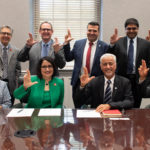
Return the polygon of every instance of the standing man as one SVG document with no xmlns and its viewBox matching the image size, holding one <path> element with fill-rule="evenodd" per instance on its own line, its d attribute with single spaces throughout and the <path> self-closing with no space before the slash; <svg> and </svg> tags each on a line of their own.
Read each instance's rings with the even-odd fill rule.
<svg viewBox="0 0 150 150">
<path fill-rule="evenodd" d="M 26 43 L 26 44 L 22 50 L 20 52 L 18 56 L 18 60 L 24 62 L 28 60 L 29 60 L 29 68 L 31 75 L 35 75 L 36 74 L 36 70 L 37 62 L 38 64 L 40 58 L 45 56 L 49 56 L 54 59 L 54 61 L 57 67 L 62 68 L 65 66 L 66 62 L 65 63 L 64 53 L 63 49 L 60 49 L 61 46 L 59 44 L 57 38 L 55 38 L 55 44 L 54 42 L 51 38 L 53 33 L 53 28 L 51 23 L 44 21 L 46 22 L 42 22 L 40 26 L 39 33 L 41 35 L 42 41 L 38 42 L 34 41 L 34 40 L 31 33 L 29 33 L 29 38 Z M 57 76 L 58 74 L 58 69 L 57 71 Z"/>
<path fill-rule="evenodd" d="M 139 77 L 138 70 L 139 67 L 141 63 L 141 60 L 144 59 L 147 63 L 149 67 L 150 54 L 149 56 L 150 48 L 150 42 L 147 41 L 138 37 L 139 25 L 138 20 L 137 20 L 134 18 L 130 18 L 128 19 L 127 19 L 124 25 L 125 26 L 126 36 L 121 38 L 118 37 L 118 33 L 117 29 L 115 29 L 115 33 L 111 36 L 110 41 L 110 42 L 112 46 L 109 50 L 108 52 L 115 54 L 117 58 L 117 74 L 128 78 L 131 82 L 134 99 L 134 106 L 135 108 L 139 108 L 141 103 L 141 99 L 142 99 L 138 84 Z"/>
<path fill-rule="evenodd" d="M 95 22 L 89 22 L 87 28 L 87 38 L 76 41 L 72 50 L 71 52 L 70 49 L 70 45 L 69 43 L 72 39 L 70 31 L 68 29 L 68 33 L 65 37 L 65 44 L 64 49 L 66 61 L 70 61 L 74 60 L 75 62 L 71 81 L 74 105 L 75 105 L 75 108 L 80 108 L 81 106 L 80 101 L 77 100 L 75 94 L 80 85 L 80 80 L 79 78 L 83 69 L 80 69 L 86 66 L 88 70 L 88 74 L 91 76 L 98 76 L 102 74 L 102 72 L 99 66 L 100 64 L 100 57 L 107 51 L 108 47 L 108 45 L 102 41 L 98 40 L 99 36 L 100 28 L 99 23 Z"/>
<path fill-rule="evenodd" d="M 80 89 L 78 93 L 76 93 L 76 97 L 84 104 L 91 105 L 91 108 L 96 108 L 96 112 L 101 112 L 105 110 L 114 109 L 128 109 L 133 107 L 133 98 L 132 94 L 130 81 L 126 78 L 119 76 L 115 74 L 116 68 L 116 59 L 115 55 L 107 53 L 107 54 L 102 55 L 100 59 L 100 65 L 102 72 L 103 70 L 104 75 L 99 76 L 94 78 L 95 77 L 89 77 L 87 71 L 86 67 L 84 67 L 84 73 L 80 78 Z"/>
<path fill-rule="evenodd" d="M 16 47 L 13 46 L 9 43 L 12 37 L 13 31 L 14 30 L 10 27 L 5 25 L 5 26 L 0 27 L 0 79 L 6 82 L 8 82 L 8 88 L 11 96 L 12 104 L 13 106 L 14 101 L 13 92 L 18 85 L 18 79 L 21 72 L 21 68 L 20 64 L 17 60 L 17 58 L 19 51 Z"/>
</svg>

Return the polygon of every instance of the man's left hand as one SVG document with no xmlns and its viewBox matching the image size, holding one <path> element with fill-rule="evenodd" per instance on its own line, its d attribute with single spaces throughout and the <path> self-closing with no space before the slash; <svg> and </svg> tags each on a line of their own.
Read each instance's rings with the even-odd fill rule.
<svg viewBox="0 0 150 150">
<path fill-rule="evenodd" d="M 108 104 L 102 104 L 100 105 L 96 108 L 97 113 L 98 112 L 101 112 L 105 110 L 108 110 L 112 107 Z"/>
</svg>

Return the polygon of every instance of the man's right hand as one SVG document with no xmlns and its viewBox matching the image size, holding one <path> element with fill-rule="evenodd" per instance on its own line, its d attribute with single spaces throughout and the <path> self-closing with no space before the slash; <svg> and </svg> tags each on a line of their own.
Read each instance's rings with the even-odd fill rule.
<svg viewBox="0 0 150 150">
<path fill-rule="evenodd" d="M 24 76 L 24 80 L 23 85 L 26 91 L 27 89 L 27 88 L 31 87 L 33 85 L 39 83 L 37 82 L 31 82 L 31 78 L 30 71 L 28 69 L 27 72 Z"/>
<path fill-rule="evenodd" d="M 36 43 L 38 42 L 34 40 L 32 35 L 33 34 L 29 33 L 29 39 L 27 39 L 26 45 L 29 47 L 31 47 Z"/>
<path fill-rule="evenodd" d="M 67 35 L 65 35 L 65 40 L 64 45 L 68 44 L 71 40 L 73 40 L 72 36 L 71 38 L 71 33 L 69 29 L 68 28 Z"/>
<path fill-rule="evenodd" d="M 89 77 L 87 68 L 85 67 L 83 68 L 84 72 L 81 76 L 80 79 L 80 86 L 83 87 L 88 83 L 94 78 L 95 78 L 95 76 Z"/>
<path fill-rule="evenodd" d="M 115 28 L 114 33 L 110 38 L 110 44 L 114 45 L 121 37 L 118 37 L 118 30 L 119 29 Z"/>
</svg>

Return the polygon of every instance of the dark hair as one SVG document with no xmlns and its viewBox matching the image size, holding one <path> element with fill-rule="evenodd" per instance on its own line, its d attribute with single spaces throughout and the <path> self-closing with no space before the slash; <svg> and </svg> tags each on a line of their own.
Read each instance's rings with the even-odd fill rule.
<svg viewBox="0 0 150 150">
<path fill-rule="evenodd" d="M 97 26 L 98 26 L 98 31 L 100 28 L 100 26 L 98 22 L 92 21 L 88 23 L 88 25 Z M 88 27 L 88 26 L 87 25 L 87 27 Z"/>
<path fill-rule="evenodd" d="M 50 25 L 52 30 L 53 30 L 53 27 L 51 23 L 47 21 L 45 21 L 40 24 L 40 28 L 38 29 L 41 29 L 41 26 L 45 23 L 49 24 Z"/>
<path fill-rule="evenodd" d="M 139 23 L 137 19 L 134 18 L 130 18 L 126 20 L 124 25 L 125 27 L 125 28 L 129 25 L 133 24 L 137 26 L 138 27 L 139 27 Z"/>
<path fill-rule="evenodd" d="M 38 63 L 37 68 L 37 76 L 41 79 L 42 79 L 41 68 L 41 66 L 44 60 L 45 60 L 52 64 L 53 68 L 53 72 L 54 70 L 52 77 L 54 77 L 55 76 L 57 71 L 56 70 L 56 66 L 53 59 L 51 57 L 47 56 L 42 58 L 41 58 Z"/>
<path fill-rule="evenodd" d="M 6 28 L 10 30 L 11 32 L 11 34 L 13 34 L 13 30 L 10 26 L 6 25 L 4 25 L 0 27 L 0 31 L 1 33 L 2 29 Z"/>
</svg>

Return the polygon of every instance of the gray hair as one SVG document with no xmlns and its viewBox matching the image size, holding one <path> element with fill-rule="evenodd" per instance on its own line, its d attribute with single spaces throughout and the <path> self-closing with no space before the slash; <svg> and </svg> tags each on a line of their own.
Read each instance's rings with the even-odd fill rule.
<svg viewBox="0 0 150 150">
<path fill-rule="evenodd" d="M 100 58 L 100 63 L 102 63 L 102 59 L 108 57 L 113 57 L 113 58 L 116 64 L 116 56 L 115 55 L 110 53 L 105 53 L 107 54 L 103 54 Z"/>
<path fill-rule="evenodd" d="M 11 31 L 11 34 L 13 34 L 13 30 L 10 26 L 6 25 L 4 25 L 0 27 L 0 31 L 1 33 L 2 29 L 7 28 Z"/>
<path fill-rule="evenodd" d="M 41 26 L 45 23 L 49 24 L 50 25 L 52 30 L 53 30 L 53 27 L 51 23 L 47 21 L 45 21 L 40 24 L 40 28 L 38 29 L 41 29 Z"/>
</svg>

